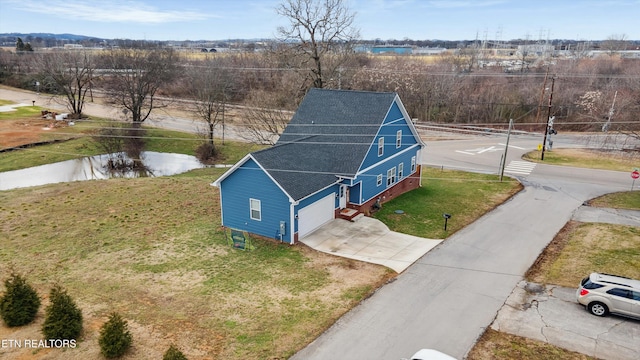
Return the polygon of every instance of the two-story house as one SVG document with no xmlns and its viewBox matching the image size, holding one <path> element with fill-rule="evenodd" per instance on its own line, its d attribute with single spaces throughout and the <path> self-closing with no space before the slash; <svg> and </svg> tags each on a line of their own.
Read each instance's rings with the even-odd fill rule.
<svg viewBox="0 0 640 360">
<path fill-rule="evenodd" d="M 372 208 L 421 185 L 420 155 L 424 146 L 397 93 L 312 89 L 307 94 L 276 144 L 272 147 L 248 154 L 212 184 L 219 188 L 223 226 L 271 238 L 275 238 L 292 244 L 338 216 L 344 208 L 368 214 Z"/>
</svg>

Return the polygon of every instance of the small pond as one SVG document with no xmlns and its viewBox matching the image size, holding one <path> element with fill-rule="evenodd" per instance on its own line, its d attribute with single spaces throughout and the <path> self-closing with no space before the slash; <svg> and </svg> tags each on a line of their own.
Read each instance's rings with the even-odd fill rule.
<svg viewBox="0 0 640 360">
<path fill-rule="evenodd" d="M 204 167 L 196 157 L 187 155 L 171 153 L 143 152 L 141 156 L 141 166 L 130 167 L 124 170 L 110 170 L 108 164 L 112 161 L 132 161 L 121 154 L 111 154 L 99 155 L 17 170 L 5 172 L 0 172 L 0 190 L 5 190 L 56 183 L 99 179 L 120 178 L 152 177 L 173 175 Z"/>
</svg>

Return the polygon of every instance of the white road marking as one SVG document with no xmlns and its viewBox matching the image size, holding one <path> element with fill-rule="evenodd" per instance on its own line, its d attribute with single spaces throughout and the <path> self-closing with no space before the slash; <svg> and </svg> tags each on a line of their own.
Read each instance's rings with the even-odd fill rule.
<svg viewBox="0 0 640 360">
<path fill-rule="evenodd" d="M 479 151 L 478 150 L 478 154 L 479 154 L 489 151 L 495 151 L 499 149 L 495 149 L 495 146 L 491 146 L 491 147 L 483 149 Z"/>
<path fill-rule="evenodd" d="M 521 150 L 525 150 L 525 148 L 512 145 L 509 145 L 510 148 L 513 148 Z M 501 143 L 497 144 L 499 145 L 504 146 L 507 144 Z"/>
<path fill-rule="evenodd" d="M 523 161 L 512 161 L 505 167 L 504 172 L 507 173 L 525 175 L 529 174 L 535 169 L 536 163 L 529 162 Z"/>
</svg>

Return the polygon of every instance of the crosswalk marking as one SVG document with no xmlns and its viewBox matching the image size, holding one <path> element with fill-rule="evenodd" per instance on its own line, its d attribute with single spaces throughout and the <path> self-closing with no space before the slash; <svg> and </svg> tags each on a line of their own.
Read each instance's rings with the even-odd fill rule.
<svg viewBox="0 0 640 360">
<path fill-rule="evenodd" d="M 531 173 L 537 164 L 535 163 L 523 161 L 512 161 L 505 167 L 504 172 L 507 173 L 523 175 L 527 175 Z"/>
</svg>

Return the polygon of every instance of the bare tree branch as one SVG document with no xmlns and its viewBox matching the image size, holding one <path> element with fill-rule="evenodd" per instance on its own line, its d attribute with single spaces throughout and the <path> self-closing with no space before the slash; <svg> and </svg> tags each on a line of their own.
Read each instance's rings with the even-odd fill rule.
<svg viewBox="0 0 640 360">
<path fill-rule="evenodd" d="M 348 9 L 344 0 L 285 0 L 276 10 L 278 14 L 288 19 L 290 24 L 286 27 L 279 27 L 277 30 L 281 41 L 291 44 L 291 48 L 295 54 L 301 57 L 301 63 L 305 65 L 311 63 L 312 65 L 308 71 L 314 87 L 324 88 L 326 73 L 333 74 L 343 61 L 334 61 L 334 66 L 327 71 L 324 67 L 328 62 L 327 58 L 331 55 L 335 58 L 341 57 L 352 52 L 345 50 L 350 48 L 353 43 L 359 36 L 359 32 L 353 26 L 355 14 Z"/>
<path fill-rule="evenodd" d="M 159 89 L 164 85 L 172 82 L 178 73 L 177 57 L 172 50 L 158 50 L 124 49 L 122 50 L 113 50 L 110 58 L 112 71 L 109 75 L 107 82 L 107 86 L 110 98 L 113 103 L 121 106 L 129 112 L 134 125 L 139 125 L 147 119 L 156 105 L 154 99 Z"/>
<path fill-rule="evenodd" d="M 74 115 L 77 118 L 81 118 L 87 93 L 91 88 L 92 82 L 94 78 L 95 66 L 91 54 L 84 51 L 68 51 L 64 50 L 43 54 L 40 60 L 39 67 L 43 77 L 43 87 L 54 89 L 59 93 L 65 96 L 67 107 Z"/>
</svg>

